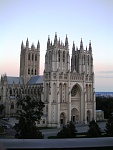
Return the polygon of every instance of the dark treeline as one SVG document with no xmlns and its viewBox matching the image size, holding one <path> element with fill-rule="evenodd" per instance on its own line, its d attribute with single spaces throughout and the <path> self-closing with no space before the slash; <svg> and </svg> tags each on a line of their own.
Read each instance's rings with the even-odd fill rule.
<svg viewBox="0 0 113 150">
<path fill-rule="evenodd" d="M 113 97 L 96 97 L 96 110 L 103 110 L 104 112 L 104 118 L 108 119 L 111 114 L 113 111 Z"/>
</svg>

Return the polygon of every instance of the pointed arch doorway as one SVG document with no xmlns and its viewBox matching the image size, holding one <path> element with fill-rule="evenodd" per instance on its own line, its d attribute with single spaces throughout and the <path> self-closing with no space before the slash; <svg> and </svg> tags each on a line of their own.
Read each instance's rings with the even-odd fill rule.
<svg viewBox="0 0 113 150">
<path fill-rule="evenodd" d="M 74 123 L 78 123 L 79 121 L 79 111 L 75 108 L 74 107 L 71 111 L 71 121 Z"/>
<path fill-rule="evenodd" d="M 66 125 L 66 115 L 63 111 L 60 115 L 60 124 L 62 125 Z"/>
</svg>

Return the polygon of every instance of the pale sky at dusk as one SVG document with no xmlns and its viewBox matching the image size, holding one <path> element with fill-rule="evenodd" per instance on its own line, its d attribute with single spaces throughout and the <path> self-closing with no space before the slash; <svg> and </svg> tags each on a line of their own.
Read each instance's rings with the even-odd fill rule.
<svg viewBox="0 0 113 150">
<path fill-rule="evenodd" d="M 41 48 L 40 52 L 41 56 L 40 67 L 40 74 L 43 74 L 45 58 L 46 47 L 48 35 L 50 35 L 50 38 L 53 42 L 54 38 L 55 32 L 57 32 L 57 37 L 61 39 L 64 43 L 66 34 L 67 34 L 69 42 L 70 56 L 71 54 L 73 40 L 75 43 L 75 45 L 79 47 L 81 38 L 82 38 L 85 49 L 89 44 L 90 39 L 92 44 L 94 62 L 95 84 L 95 91 L 98 92 L 113 92 L 113 0 L 59 0 L 55 1 L 51 0 L 0 0 L 0 75 L 5 73 L 10 76 L 19 76 L 20 51 L 22 39 L 25 45 L 27 36 L 31 47 L 32 42 L 36 46 L 39 39 Z"/>
</svg>

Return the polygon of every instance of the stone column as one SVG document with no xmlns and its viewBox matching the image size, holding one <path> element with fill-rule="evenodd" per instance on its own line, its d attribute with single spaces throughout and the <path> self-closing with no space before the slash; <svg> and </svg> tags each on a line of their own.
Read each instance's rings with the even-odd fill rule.
<svg viewBox="0 0 113 150">
<path fill-rule="evenodd" d="M 57 92 L 57 128 L 61 127 L 60 126 L 60 95 L 58 90 Z M 59 89 L 59 88 L 58 87 L 58 89 Z"/>
<path fill-rule="evenodd" d="M 84 92 L 82 90 L 81 94 L 81 98 L 80 111 L 80 121 L 82 124 L 83 120 L 84 108 Z"/>
<path fill-rule="evenodd" d="M 95 92 L 93 92 L 93 105 L 92 103 L 93 107 L 93 116 L 92 116 L 95 121 L 96 119 L 96 103 L 95 96 Z"/>
<path fill-rule="evenodd" d="M 51 110 L 52 112 L 51 107 L 51 95 L 49 94 L 51 94 L 49 90 L 49 92 L 48 95 L 49 93 L 48 100 L 48 127 L 51 127 L 52 124 L 51 123 L 52 120 L 51 115 Z"/>
<path fill-rule="evenodd" d="M 85 109 L 84 107 L 85 113 L 84 111 L 85 114 L 84 123 L 87 124 L 87 99 L 86 92 L 84 93 L 85 99 L 85 106 L 84 104 Z"/>
<path fill-rule="evenodd" d="M 71 120 L 71 93 L 70 88 L 69 86 L 68 99 L 68 122 L 72 121 Z"/>
</svg>

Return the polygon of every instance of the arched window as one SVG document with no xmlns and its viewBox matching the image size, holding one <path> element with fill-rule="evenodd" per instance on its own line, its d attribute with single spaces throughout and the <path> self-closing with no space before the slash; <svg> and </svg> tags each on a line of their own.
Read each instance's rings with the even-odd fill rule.
<svg viewBox="0 0 113 150">
<path fill-rule="evenodd" d="M 28 55 L 28 60 L 30 60 L 30 52 Z"/>
<path fill-rule="evenodd" d="M 26 88 L 25 90 L 24 88 L 24 94 L 28 93 L 27 92 Z"/>
<path fill-rule="evenodd" d="M 36 74 L 36 68 L 35 70 L 35 76 Z"/>
<path fill-rule="evenodd" d="M 52 56 L 51 51 L 49 51 L 49 64 L 51 62 Z"/>
<path fill-rule="evenodd" d="M 34 90 L 34 94 L 36 94 L 36 87 Z"/>
<path fill-rule="evenodd" d="M 60 49 L 58 52 L 58 60 L 60 63 Z"/>
<path fill-rule="evenodd" d="M 30 69 L 28 69 L 28 74 L 30 74 Z"/>
<path fill-rule="evenodd" d="M 35 54 L 35 61 L 37 61 L 37 54 Z"/>
<path fill-rule="evenodd" d="M 16 95 L 20 95 L 18 93 L 18 88 L 16 92 L 18 94 Z"/>
<path fill-rule="evenodd" d="M 21 89 L 19 89 L 19 94 L 21 94 Z"/>
<path fill-rule="evenodd" d="M 66 82 L 64 85 L 64 100 L 66 103 L 66 97 L 67 99 L 66 94 Z"/>
<path fill-rule="evenodd" d="M 49 88 L 48 82 L 47 84 L 46 82 L 46 87 L 45 91 L 46 95 L 46 101 L 48 101 Z"/>
<path fill-rule="evenodd" d="M 57 88 L 56 90 L 56 84 L 54 82 L 53 87 L 53 94 L 54 92 L 53 97 L 53 102 L 57 101 L 56 100 L 56 92 Z"/>
<path fill-rule="evenodd" d="M 76 54 L 75 56 L 75 65 L 76 63 Z"/>
<path fill-rule="evenodd" d="M 67 63 L 68 61 L 69 51 L 67 54 Z"/>
<path fill-rule="evenodd" d="M 12 101 L 11 105 L 11 109 L 14 109 L 14 103 Z"/>
<path fill-rule="evenodd" d="M 15 89 L 13 89 L 13 95 L 15 95 Z"/>
<path fill-rule="evenodd" d="M 34 59 L 34 55 L 32 53 L 32 62 Z"/>
<path fill-rule="evenodd" d="M 32 68 L 31 74 L 33 75 L 33 70 Z"/>
<path fill-rule="evenodd" d="M 71 92 L 71 96 L 74 97 L 77 93 L 77 85 L 76 85 L 72 88 Z"/>
<path fill-rule="evenodd" d="M 31 89 L 31 94 L 33 94 L 33 89 Z"/>
<path fill-rule="evenodd" d="M 60 83 L 59 86 L 59 92 L 60 98 L 60 102 L 62 102 L 62 83 Z"/>
<path fill-rule="evenodd" d="M 10 89 L 10 95 L 12 95 L 12 89 Z"/>
<path fill-rule="evenodd" d="M 65 62 L 65 51 L 63 51 L 63 62 Z"/>
<path fill-rule="evenodd" d="M 89 54 L 88 56 L 88 66 L 89 64 Z"/>
</svg>

